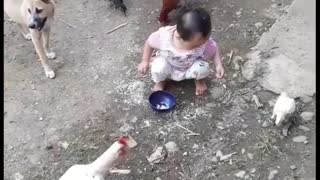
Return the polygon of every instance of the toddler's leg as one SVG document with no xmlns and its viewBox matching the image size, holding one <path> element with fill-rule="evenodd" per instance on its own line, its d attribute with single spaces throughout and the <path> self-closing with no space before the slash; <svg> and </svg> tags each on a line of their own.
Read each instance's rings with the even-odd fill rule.
<svg viewBox="0 0 320 180">
<path fill-rule="evenodd" d="M 165 88 L 166 80 L 170 75 L 172 73 L 172 69 L 170 64 L 169 63 L 165 58 L 161 57 L 156 57 L 151 64 L 151 72 L 152 80 L 156 83 L 154 86 L 152 90 L 155 91 L 163 90 Z"/>
<path fill-rule="evenodd" d="M 204 93 L 207 89 L 207 87 L 204 81 L 204 77 L 205 78 L 209 75 L 210 71 L 209 67 L 209 63 L 205 61 L 200 60 L 198 61 L 197 61 L 187 70 L 186 75 L 186 79 L 195 79 L 196 92 L 195 93 L 196 95 L 200 95 Z"/>
</svg>

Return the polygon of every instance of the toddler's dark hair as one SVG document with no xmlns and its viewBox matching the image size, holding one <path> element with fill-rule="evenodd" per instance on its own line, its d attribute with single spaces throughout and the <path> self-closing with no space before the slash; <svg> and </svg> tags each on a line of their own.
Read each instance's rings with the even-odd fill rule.
<svg viewBox="0 0 320 180">
<path fill-rule="evenodd" d="M 205 38 L 209 36 L 211 32 L 211 18 L 209 14 L 205 9 L 197 7 L 198 8 L 194 8 L 186 7 L 186 6 L 181 8 L 179 12 L 177 14 L 177 31 L 180 35 L 180 36 L 184 41 L 188 41 L 189 40 L 197 33 L 201 33 L 201 35 Z"/>
</svg>

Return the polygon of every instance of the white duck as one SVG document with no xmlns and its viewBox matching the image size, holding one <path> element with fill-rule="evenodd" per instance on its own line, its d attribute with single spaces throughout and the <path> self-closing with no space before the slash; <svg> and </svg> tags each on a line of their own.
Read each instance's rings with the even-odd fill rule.
<svg viewBox="0 0 320 180">
<path fill-rule="evenodd" d="M 104 180 L 104 176 L 108 170 L 112 167 L 113 163 L 119 158 L 119 156 L 124 154 L 126 149 L 130 149 L 136 146 L 137 144 L 135 140 L 129 136 L 124 136 L 119 139 L 119 140 L 112 144 L 110 148 L 105 151 L 101 156 L 92 163 L 91 164 L 83 165 L 74 165 L 68 169 L 65 173 L 59 180 Z"/>
<path fill-rule="evenodd" d="M 294 112 L 295 110 L 295 101 L 294 99 L 289 97 L 286 92 L 282 92 L 278 98 L 274 106 L 273 110 L 272 119 L 276 116 L 276 120 L 275 123 L 278 127 L 285 118 L 287 114 L 290 114 Z"/>
</svg>

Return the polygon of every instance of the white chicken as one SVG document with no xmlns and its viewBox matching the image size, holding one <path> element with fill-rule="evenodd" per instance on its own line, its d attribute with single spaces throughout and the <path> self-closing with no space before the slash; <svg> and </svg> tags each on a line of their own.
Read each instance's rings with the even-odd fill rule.
<svg viewBox="0 0 320 180">
<path fill-rule="evenodd" d="M 275 123 L 278 127 L 281 123 L 285 118 L 287 114 L 290 114 L 294 112 L 295 110 L 295 101 L 294 99 L 289 97 L 286 92 L 282 92 L 278 98 L 275 104 L 273 109 L 273 113 L 271 119 L 273 119 L 276 115 L 276 119 Z"/>
<path fill-rule="evenodd" d="M 119 156 L 124 155 L 125 151 L 134 147 L 138 144 L 136 142 L 132 137 L 128 136 L 124 136 L 119 139 L 119 140 L 112 144 L 110 148 L 105 151 L 98 159 L 96 159 L 93 163 L 85 165 L 74 165 L 67 170 L 64 174 L 59 180 L 104 180 L 104 176 L 107 171 L 111 168 L 113 164 L 119 157 Z"/>
</svg>

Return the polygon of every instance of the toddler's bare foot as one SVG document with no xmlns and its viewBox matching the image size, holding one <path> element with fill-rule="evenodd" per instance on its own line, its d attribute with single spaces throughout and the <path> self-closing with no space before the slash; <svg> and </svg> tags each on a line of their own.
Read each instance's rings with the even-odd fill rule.
<svg viewBox="0 0 320 180">
<path fill-rule="evenodd" d="M 205 80 L 195 80 L 196 91 L 195 94 L 198 95 L 202 95 L 207 89 L 207 87 L 204 81 Z"/>
<path fill-rule="evenodd" d="M 160 82 L 155 84 L 153 88 L 151 90 L 155 92 L 156 91 L 164 90 L 165 89 L 166 81 L 162 81 Z"/>
</svg>

